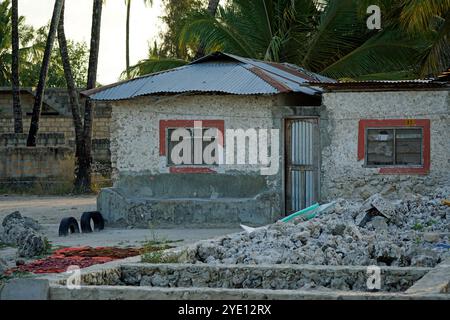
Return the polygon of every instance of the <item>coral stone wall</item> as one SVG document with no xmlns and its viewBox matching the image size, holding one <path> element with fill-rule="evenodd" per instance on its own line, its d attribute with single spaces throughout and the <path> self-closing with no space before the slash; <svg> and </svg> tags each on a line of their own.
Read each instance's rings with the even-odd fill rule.
<svg viewBox="0 0 450 320">
<path fill-rule="evenodd" d="M 331 199 L 339 197 L 367 198 L 371 195 L 378 192 L 400 196 L 410 192 L 417 193 L 424 193 L 432 190 L 439 186 L 450 184 L 450 118 L 449 91 L 441 90 L 429 91 L 371 92 L 331 92 L 323 94 L 323 104 L 327 111 L 328 119 L 323 119 L 326 126 L 323 130 L 326 139 L 322 139 L 322 152 L 321 193 L 323 199 Z M 364 160 L 358 160 L 358 127 L 361 119 L 428 119 L 430 123 L 430 156 L 431 164 L 428 174 L 388 174 L 380 173 L 380 168 L 369 168 L 364 166 Z"/>
</svg>

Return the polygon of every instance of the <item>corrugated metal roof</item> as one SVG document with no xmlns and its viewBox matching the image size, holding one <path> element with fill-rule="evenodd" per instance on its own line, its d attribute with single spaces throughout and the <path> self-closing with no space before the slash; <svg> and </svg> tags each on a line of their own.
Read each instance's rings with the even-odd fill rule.
<svg viewBox="0 0 450 320">
<path fill-rule="evenodd" d="M 317 83 L 317 85 L 324 89 L 328 91 L 342 90 L 353 91 L 398 91 L 405 90 L 410 91 L 421 90 L 425 89 L 426 90 L 449 90 L 449 86 L 448 83 L 442 82 L 438 82 L 431 80 L 397 80 L 393 81 L 387 80 L 358 81 L 352 81 L 332 83 Z M 312 82 L 311 85 L 315 85 Z"/>
<path fill-rule="evenodd" d="M 83 92 L 94 100 L 123 100 L 145 95 L 160 94 L 176 94 L 189 92 L 198 93 L 221 93 L 241 95 L 274 94 L 289 92 L 296 92 L 313 95 L 323 92 L 321 88 L 309 86 L 308 81 L 322 81 L 335 82 L 335 80 L 323 77 L 288 64 L 272 63 L 255 60 L 224 53 L 217 52 L 184 66 L 157 73 L 151 74 L 138 78 Z"/>
<path fill-rule="evenodd" d="M 425 84 L 433 82 L 433 79 L 411 79 L 407 80 L 365 80 L 347 81 L 343 81 L 338 83 L 347 84 L 360 83 L 365 84 L 369 83 L 374 84 L 372 83 L 379 84 L 404 84 L 408 83 L 415 84 Z"/>
</svg>

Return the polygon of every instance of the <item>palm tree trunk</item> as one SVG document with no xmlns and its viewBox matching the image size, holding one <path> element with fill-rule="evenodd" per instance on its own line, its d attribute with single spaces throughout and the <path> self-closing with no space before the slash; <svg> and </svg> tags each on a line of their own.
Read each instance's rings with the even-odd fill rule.
<svg viewBox="0 0 450 320">
<path fill-rule="evenodd" d="M 11 9 L 12 13 L 12 70 L 11 74 L 12 74 L 11 80 L 12 84 L 13 104 L 14 126 L 14 133 L 23 133 L 22 111 L 21 107 L 20 98 L 20 92 L 19 69 L 19 48 L 18 13 L 18 0 L 12 0 L 12 5 Z"/>
<path fill-rule="evenodd" d="M 27 146 L 36 146 L 36 139 L 39 128 L 39 123 L 42 106 L 43 97 L 45 88 L 46 80 L 48 72 L 53 45 L 56 35 L 57 28 L 59 23 L 60 16 L 63 3 L 63 0 L 55 0 L 54 9 L 46 44 L 43 61 L 41 67 L 38 85 L 36 91 L 35 99 L 33 107 L 32 120 L 31 118 L 30 128 L 27 141 Z"/>
<path fill-rule="evenodd" d="M 65 9 L 63 4 L 60 20 L 58 27 L 58 40 L 64 73 L 66 81 L 69 98 L 72 114 L 73 122 L 75 130 L 75 143 L 76 153 L 75 151 L 77 165 L 76 167 L 78 168 L 80 153 L 83 143 L 83 126 L 81 116 L 79 100 L 78 95 L 74 82 L 72 69 L 68 52 L 67 43 L 64 27 L 64 13 Z M 78 169 L 76 169 L 76 174 L 78 173 Z"/>
<path fill-rule="evenodd" d="M 75 187 L 78 192 L 91 192 L 91 186 L 92 144 L 93 109 L 93 105 L 91 100 L 88 97 L 86 100 L 84 114 L 84 120 L 83 143 L 80 152 L 77 177 L 76 176 Z M 87 90 L 95 88 L 96 84 L 98 61 L 100 38 L 102 7 L 103 0 L 94 0 L 93 6 L 92 23 L 91 35 L 90 52 L 88 71 Z"/>
<path fill-rule="evenodd" d="M 208 7 L 208 11 L 212 16 L 216 16 L 215 15 L 217 11 L 218 5 L 220 1 L 221 0 L 209 0 Z"/>
<path fill-rule="evenodd" d="M 127 79 L 130 79 L 130 14 L 131 4 L 131 0 L 127 0 L 126 3 L 127 7 L 126 24 L 126 69 Z"/>
<path fill-rule="evenodd" d="M 208 5 L 208 9 L 207 9 L 210 15 L 215 16 L 217 11 L 217 10 L 220 0 L 209 0 Z M 205 54 L 205 44 L 201 41 L 198 49 L 197 50 L 194 60 L 196 60 L 204 56 Z"/>
</svg>

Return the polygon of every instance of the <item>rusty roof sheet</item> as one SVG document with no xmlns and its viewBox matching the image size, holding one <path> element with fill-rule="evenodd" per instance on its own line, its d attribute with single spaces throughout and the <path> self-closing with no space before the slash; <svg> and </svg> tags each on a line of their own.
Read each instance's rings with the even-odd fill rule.
<svg viewBox="0 0 450 320">
<path fill-rule="evenodd" d="M 314 81 L 335 82 L 335 80 L 320 76 L 289 64 L 273 63 L 250 59 L 220 52 L 216 52 L 184 66 L 157 73 L 152 74 L 83 92 L 94 100 L 123 100 L 141 96 L 157 94 L 202 93 L 218 93 L 242 95 L 271 95 L 290 92 L 296 92 L 311 95 L 320 94 L 323 90 L 319 87 L 310 87 L 309 82 Z"/>
<path fill-rule="evenodd" d="M 401 91 L 434 90 L 449 90 L 449 84 L 442 81 L 436 81 L 433 79 L 422 80 L 418 79 L 416 80 L 379 80 L 357 81 L 353 81 L 330 83 L 316 83 L 321 88 L 330 91 L 337 91 L 335 90 L 344 91 Z M 314 83 L 310 84 L 314 86 Z"/>
</svg>

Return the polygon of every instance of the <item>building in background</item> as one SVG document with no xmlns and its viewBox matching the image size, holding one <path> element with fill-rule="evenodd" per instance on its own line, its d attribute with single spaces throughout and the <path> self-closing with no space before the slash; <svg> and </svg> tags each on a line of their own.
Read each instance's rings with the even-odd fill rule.
<svg viewBox="0 0 450 320">
<path fill-rule="evenodd" d="M 186 66 L 84 92 L 97 102 L 106 101 L 111 104 L 111 155 L 114 187 L 101 190 L 98 200 L 98 208 L 111 225 L 153 226 L 224 226 L 244 224 L 263 225 L 319 201 L 327 201 L 339 197 L 366 198 L 379 191 L 386 195 L 413 192 L 423 192 L 438 185 L 450 183 L 449 85 L 442 81 L 417 81 L 340 83 L 292 65 L 264 62 L 216 52 Z M 222 132 L 229 130 L 279 129 L 278 151 L 278 171 L 270 175 L 261 175 L 261 163 L 207 165 L 201 161 L 193 165 L 178 165 L 172 160 L 173 141 L 170 135 L 179 127 L 193 134 L 197 122 L 207 129 L 214 128 Z M 229 146 L 238 140 L 224 138 L 220 143 L 227 153 Z M 249 152 L 253 144 L 246 143 L 245 152 Z"/>
</svg>

